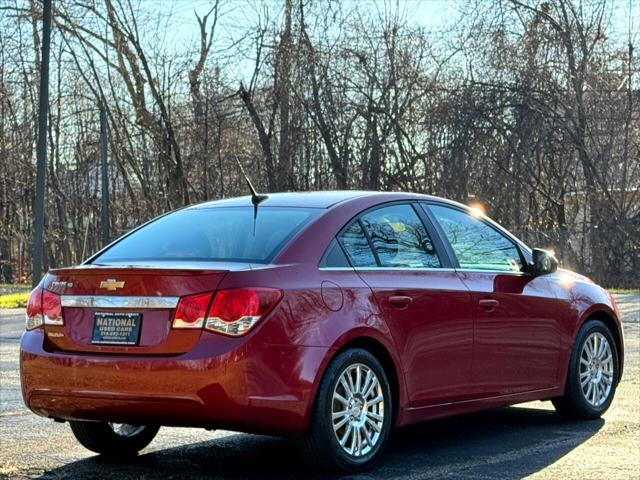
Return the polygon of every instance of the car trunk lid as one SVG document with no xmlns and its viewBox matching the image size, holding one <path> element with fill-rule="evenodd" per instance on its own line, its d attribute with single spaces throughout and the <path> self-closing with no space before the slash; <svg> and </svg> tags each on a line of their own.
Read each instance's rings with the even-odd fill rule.
<svg viewBox="0 0 640 480">
<path fill-rule="evenodd" d="M 129 355 L 177 355 L 190 350 L 197 342 L 201 334 L 201 329 L 179 329 L 171 328 L 174 314 L 181 297 L 206 292 L 214 292 L 222 279 L 229 271 L 247 269 L 251 265 L 214 262 L 197 262 L 181 264 L 157 262 L 153 265 L 142 263 L 124 266 L 112 265 L 89 265 L 51 270 L 43 285 L 44 289 L 60 294 L 64 325 L 45 325 L 46 339 L 49 348 L 62 351 Z M 104 328 L 119 329 L 114 336 L 105 335 Z M 102 322 L 110 322 L 107 328 L 104 323 L 96 325 L 97 318 Z"/>
</svg>

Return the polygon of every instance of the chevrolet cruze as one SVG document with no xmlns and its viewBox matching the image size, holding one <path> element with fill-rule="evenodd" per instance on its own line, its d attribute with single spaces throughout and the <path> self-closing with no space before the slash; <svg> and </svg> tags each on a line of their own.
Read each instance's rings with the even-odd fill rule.
<svg viewBox="0 0 640 480">
<path fill-rule="evenodd" d="M 215 428 L 296 437 L 305 459 L 315 465 L 344 472 L 364 469 L 380 457 L 392 428 L 430 419 L 534 400 L 551 400 L 560 415 L 586 419 L 600 417 L 611 404 L 623 367 L 623 333 L 614 299 L 606 291 L 583 276 L 561 269 L 550 252 L 529 247 L 478 211 L 447 200 L 422 194 L 351 192 L 289 193 L 236 198 L 191 206 L 160 217 L 123 236 L 77 267 L 52 269 L 29 296 L 20 360 L 23 400 L 34 413 L 59 421 L 68 421 L 77 440 L 88 449 L 114 458 L 135 454 L 149 444 L 161 425 Z"/>
</svg>

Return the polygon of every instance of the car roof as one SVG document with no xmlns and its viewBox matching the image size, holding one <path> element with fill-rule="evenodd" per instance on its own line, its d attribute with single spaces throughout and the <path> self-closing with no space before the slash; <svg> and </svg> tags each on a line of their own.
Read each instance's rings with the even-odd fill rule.
<svg viewBox="0 0 640 480">
<path fill-rule="evenodd" d="M 388 192 L 336 190 L 336 191 L 290 192 L 268 194 L 268 198 L 260 203 L 260 207 L 295 207 L 318 208 L 327 209 L 337 204 L 358 198 L 369 197 L 380 197 L 381 201 L 384 197 L 394 197 L 388 200 L 413 199 L 430 200 L 445 200 L 435 197 L 426 195 L 400 192 Z M 192 208 L 252 206 L 251 200 L 251 196 L 243 196 L 207 202 L 192 206 Z"/>
</svg>

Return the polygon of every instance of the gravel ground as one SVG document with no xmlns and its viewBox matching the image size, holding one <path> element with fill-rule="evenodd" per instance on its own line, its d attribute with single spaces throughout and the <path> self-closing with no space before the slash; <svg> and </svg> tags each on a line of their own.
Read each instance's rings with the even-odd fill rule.
<svg viewBox="0 0 640 480">
<path fill-rule="evenodd" d="M 513 407 L 416 425 L 396 431 L 380 464 L 369 473 L 349 478 L 386 479 L 498 479 L 640 479 L 640 295 L 619 295 L 618 302 L 623 315 L 626 350 L 625 373 L 612 406 L 601 421 L 567 422 L 556 416 L 549 402 L 533 402 Z M 0 478 L 152 479 L 157 478 L 222 478 L 227 479 L 256 478 L 315 478 L 315 474 L 307 470 L 298 458 L 293 441 L 263 436 L 180 428 L 163 428 L 153 442 L 139 457 L 122 465 L 107 462 L 77 444 L 66 424 L 58 424 L 30 413 L 23 405 L 20 392 L 18 365 L 19 341 L 23 326 L 22 310 L 2 310 L 0 314 Z"/>
</svg>

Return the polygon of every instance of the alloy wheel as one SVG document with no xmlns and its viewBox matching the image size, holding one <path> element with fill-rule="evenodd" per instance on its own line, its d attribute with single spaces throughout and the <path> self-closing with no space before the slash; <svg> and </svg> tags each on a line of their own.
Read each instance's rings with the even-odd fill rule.
<svg viewBox="0 0 640 480">
<path fill-rule="evenodd" d="M 592 406 L 598 408 L 602 406 L 607 400 L 611 392 L 614 379 L 614 360 L 611 347 L 605 336 L 599 332 L 593 332 L 586 340 L 583 346 L 580 358 L 579 371 L 579 378 L 582 392 L 587 402 Z"/>
<path fill-rule="evenodd" d="M 144 430 L 145 426 L 135 425 L 120 423 L 112 423 L 108 423 L 109 427 L 113 430 L 113 432 L 120 436 L 125 437 L 130 437 L 134 436 L 138 434 Z"/>
<path fill-rule="evenodd" d="M 362 363 L 355 363 L 345 368 L 335 386 L 332 399 L 332 422 L 335 436 L 343 450 L 351 456 L 360 457 L 369 453 L 379 441 L 383 427 L 385 417 L 385 406 L 383 390 L 379 380 L 373 369 Z"/>
</svg>

